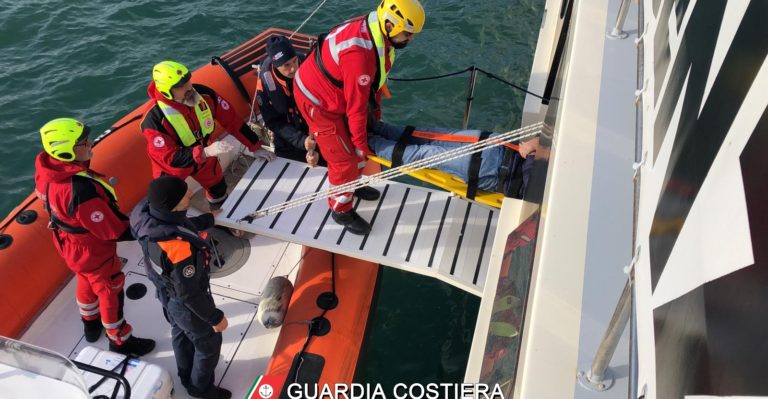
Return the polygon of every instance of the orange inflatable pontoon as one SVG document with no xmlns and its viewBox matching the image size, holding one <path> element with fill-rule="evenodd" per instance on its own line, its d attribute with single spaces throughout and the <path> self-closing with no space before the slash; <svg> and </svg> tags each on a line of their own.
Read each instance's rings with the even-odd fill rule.
<svg viewBox="0 0 768 399">
<path fill-rule="evenodd" d="M 41 201 L 31 194 L 3 220 L 0 226 L 0 335 L 16 338 L 22 333 L 68 281 L 72 275 L 55 249 L 47 224 L 48 218 Z M 323 337 L 314 337 L 307 347 L 308 352 L 322 355 L 325 362 L 322 380 L 337 382 L 351 382 L 365 327 L 378 266 L 355 259 L 336 256 L 336 293 L 341 298 L 338 308 L 328 311 L 326 316 L 333 326 L 330 334 Z M 121 119 L 97 141 L 91 166 L 95 170 L 118 179 L 116 187 L 123 212 L 128 213 L 145 194 L 151 175 L 150 163 L 146 154 L 146 142 L 139 129 L 146 103 Z M 269 29 L 229 52 L 194 71 L 191 81 L 207 85 L 229 100 L 243 118 L 249 115 L 257 77 L 252 65 L 258 65 L 265 53 L 266 39 L 275 34 L 290 36 L 291 32 L 278 29 Z M 320 315 L 315 302 L 317 294 L 329 289 L 331 254 L 317 249 L 304 249 L 311 252 L 304 260 L 297 279 L 295 293 L 269 369 L 269 373 L 287 373 L 293 359 L 306 339 L 307 326 L 291 323 Z M 307 53 L 312 37 L 296 33 L 291 40 L 298 52 Z"/>
</svg>

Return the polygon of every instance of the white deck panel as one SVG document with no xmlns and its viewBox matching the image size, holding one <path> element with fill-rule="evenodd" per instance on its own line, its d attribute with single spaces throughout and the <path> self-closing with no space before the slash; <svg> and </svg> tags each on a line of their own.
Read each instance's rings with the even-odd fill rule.
<svg viewBox="0 0 768 399">
<path fill-rule="evenodd" d="M 372 232 L 365 236 L 354 236 L 332 220 L 326 201 L 322 200 L 287 210 L 280 214 L 257 219 L 250 223 L 239 220 L 251 212 L 319 191 L 327 187 L 327 175 L 325 167 L 309 168 L 303 163 L 280 158 L 271 162 L 255 161 L 232 192 L 223 207 L 224 211 L 217 218 L 217 224 L 237 228 L 257 234 L 342 254 L 401 269 L 434 277 L 477 295 L 482 294 L 498 212 L 495 208 L 462 199 L 449 193 L 392 182 L 373 185 L 382 192 L 379 201 L 362 201 L 355 199 L 354 207 L 358 213 L 372 224 Z"/>
<path fill-rule="evenodd" d="M 278 241 L 267 237 L 257 236 L 250 239 L 251 253 L 245 265 L 234 273 L 211 280 L 213 296 L 217 305 L 227 316 L 230 326 L 223 334 L 222 354 L 216 372 L 217 383 L 233 392 L 233 397 L 244 397 L 256 377 L 264 373 L 278 336 L 280 329 L 267 330 L 254 320 L 263 285 L 274 275 L 288 275 L 293 282 L 298 269 L 297 265 L 301 257 L 301 246 Z M 126 275 L 126 288 L 135 283 L 144 284 L 147 288 L 146 295 L 138 300 L 126 299 L 124 308 L 126 320 L 130 321 L 137 336 L 154 339 L 157 343 L 156 350 L 141 358 L 167 369 L 174 379 L 176 389 L 175 398 L 188 398 L 186 392 L 178 380 L 171 344 L 170 326 L 164 319 L 160 303 L 155 297 L 155 287 L 145 276 L 140 246 L 135 242 L 125 242 L 118 245 L 118 255 L 126 260 L 123 270 Z M 55 351 L 69 358 L 74 358 L 80 349 L 87 345 L 107 349 L 108 343 L 104 336 L 94 344 L 87 343 L 83 336 L 83 328 L 75 301 L 75 280 L 71 279 L 23 335 L 20 340 Z"/>
</svg>

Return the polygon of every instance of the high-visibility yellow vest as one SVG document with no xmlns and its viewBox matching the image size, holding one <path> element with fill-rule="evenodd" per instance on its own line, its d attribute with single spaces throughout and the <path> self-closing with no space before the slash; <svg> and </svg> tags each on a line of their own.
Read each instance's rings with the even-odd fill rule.
<svg viewBox="0 0 768 399">
<path fill-rule="evenodd" d="M 384 38 L 379 25 L 377 13 L 378 12 L 374 11 L 368 15 L 368 28 L 376 47 L 378 54 L 380 73 L 380 79 L 378 83 L 378 90 L 386 83 L 388 73 L 386 69 L 385 46 Z M 390 47 L 389 52 L 390 66 L 394 65 L 395 57 L 395 48 Z"/>
<path fill-rule="evenodd" d="M 162 101 L 156 102 L 168 121 L 174 129 L 181 140 L 183 145 L 187 147 L 194 145 L 198 139 L 208 136 L 214 131 L 215 125 L 211 110 L 206 101 L 201 98 L 194 108 L 197 119 L 201 128 L 202 136 L 198 137 L 191 129 L 184 116 L 176 109 Z"/>
<path fill-rule="evenodd" d="M 115 202 L 117 201 L 117 197 L 115 189 L 109 183 L 98 177 L 94 176 L 90 174 L 85 171 L 80 171 L 76 175 L 90 179 L 100 184 L 111 196 L 113 201 Z"/>
</svg>

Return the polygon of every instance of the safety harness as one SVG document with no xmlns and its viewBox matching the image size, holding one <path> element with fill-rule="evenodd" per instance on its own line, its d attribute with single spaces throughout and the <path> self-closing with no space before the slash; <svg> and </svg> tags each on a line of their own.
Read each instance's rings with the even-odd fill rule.
<svg viewBox="0 0 768 399">
<path fill-rule="evenodd" d="M 331 32 L 340 27 L 355 22 L 363 20 L 367 20 L 367 27 L 371 36 L 374 45 L 372 50 L 376 53 L 378 67 L 375 74 L 374 82 L 371 86 L 370 101 L 374 105 L 377 91 L 383 87 L 387 78 L 385 49 L 384 38 L 378 26 L 378 21 L 376 12 L 372 12 L 367 16 L 362 16 L 351 19 L 333 27 L 329 32 Z M 318 36 L 316 45 L 309 49 L 314 52 L 314 57 L 320 71 L 336 88 L 343 89 L 343 83 L 330 74 L 322 60 L 322 47 L 330 33 L 325 33 Z M 393 64 L 395 59 L 395 52 L 391 47 L 389 53 L 390 63 Z"/>
<path fill-rule="evenodd" d="M 86 234 L 90 232 L 89 230 L 82 227 L 73 226 L 65 222 L 58 217 L 50 206 L 49 195 L 50 182 L 46 184 L 44 203 L 44 208 L 48 211 L 49 219 L 48 228 L 52 230 L 55 238 L 60 247 L 63 246 L 63 241 L 59 233 L 60 230 L 70 234 Z M 116 207 L 117 198 L 115 190 L 111 185 L 100 178 L 91 175 L 85 171 L 81 171 L 75 175 L 89 179 L 98 183 L 105 189 L 109 197 L 110 207 Z"/>
</svg>

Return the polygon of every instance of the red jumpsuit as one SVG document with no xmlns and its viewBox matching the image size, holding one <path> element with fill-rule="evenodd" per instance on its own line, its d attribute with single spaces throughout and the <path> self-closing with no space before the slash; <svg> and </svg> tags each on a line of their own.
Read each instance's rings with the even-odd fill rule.
<svg viewBox="0 0 768 399">
<path fill-rule="evenodd" d="M 104 186 L 90 178 L 75 175 L 84 171 L 93 176 L 99 176 L 94 172 L 89 170 L 87 162 L 64 162 L 56 160 L 43 151 L 36 158 L 35 182 L 37 195 L 49 205 L 54 215 L 65 225 L 84 232 L 72 233 L 60 229 L 54 236 L 55 245 L 69 268 L 75 273 L 77 280 L 76 297 L 81 316 L 85 320 L 97 320 L 101 314 L 101 320 L 107 332 L 109 339 L 120 345 L 131 336 L 132 327 L 123 318 L 122 300 L 125 277 L 121 270 L 122 266 L 116 254 L 116 241 L 132 240 L 127 217 L 119 211 L 114 199 Z"/>
<path fill-rule="evenodd" d="M 328 176 L 331 187 L 355 181 L 359 178 L 366 163 L 366 158 L 371 152 L 367 144 L 367 126 L 368 105 L 372 90 L 377 90 L 375 97 L 378 108 L 381 97 L 376 81 L 379 60 L 378 51 L 388 54 L 390 45 L 385 39 L 385 49 L 377 49 L 371 36 L 367 19 L 363 17 L 352 20 L 332 30 L 328 35 L 320 48 L 323 65 L 331 76 L 344 84 L 340 88 L 333 84 L 321 71 L 312 52 L 301 65 L 294 79 L 294 94 L 297 106 L 307 122 L 311 133 L 315 135 L 320 152 L 328 164 Z M 349 212 L 352 208 L 352 192 L 337 193 L 329 198 L 329 205 L 335 212 Z M 385 67 L 388 72 L 392 66 L 387 56 Z"/>
<path fill-rule="evenodd" d="M 173 127 L 165 117 L 156 102 L 161 101 L 169 105 L 182 114 L 193 132 L 200 132 L 200 124 L 192 107 L 165 98 L 156 89 L 154 82 L 148 85 L 148 91 L 151 101 L 141 125 L 142 132 L 147 142 L 147 147 L 152 166 L 153 176 L 156 178 L 164 174 L 178 177 L 182 179 L 192 176 L 206 191 L 209 201 L 214 202 L 221 202 L 226 197 L 226 187 L 222 170 L 217 157 L 206 157 L 203 148 L 208 145 L 213 134 L 199 139 L 192 146 L 184 146 Z M 250 150 L 255 151 L 261 147 L 258 137 L 237 113 L 228 101 L 206 86 L 194 84 L 194 87 L 207 103 L 211 110 L 213 118 Z"/>
</svg>

